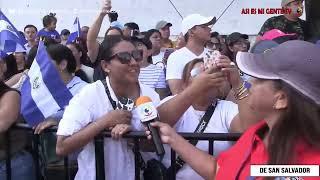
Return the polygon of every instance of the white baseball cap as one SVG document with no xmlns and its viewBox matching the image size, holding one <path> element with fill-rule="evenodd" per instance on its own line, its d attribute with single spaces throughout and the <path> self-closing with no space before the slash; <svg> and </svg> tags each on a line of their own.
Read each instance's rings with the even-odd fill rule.
<svg viewBox="0 0 320 180">
<path fill-rule="evenodd" d="M 202 16 L 199 14 L 193 14 L 189 15 L 182 20 L 182 32 L 184 36 L 188 31 L 190 29 L 194 27 L 194 26 L 207 24 L 208 25 L 212 25 L 216 23 L 216 17 L 210 16 L 211 17 L 206 17 Z"/>
</svg>

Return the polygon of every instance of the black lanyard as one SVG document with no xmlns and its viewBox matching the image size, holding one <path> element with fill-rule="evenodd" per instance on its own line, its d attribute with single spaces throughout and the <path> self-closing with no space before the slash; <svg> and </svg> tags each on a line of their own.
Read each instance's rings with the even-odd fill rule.
<svg viewBox="0 0 320 180">
<path fill-rule="evenodd" d="M 207 126 L 215 110 L 218 101 L 216 101 L 214 105 L 212 104 L 209 106 L 204 115 L 201 119 L 197 127 L 194 132 L 195 133 L 203 133 Z M 182 168 L 185 163 L 180 157 L 179 155 L 176 159 L 175 164 L 175 171 L 176 173 Z M 195 147 L 198 141 L 199 140 L 189 140 L 189 143 L 193 145 Z M 169 172 L 171 171 L 172 167 L 169 167 Z"/>
</svg>

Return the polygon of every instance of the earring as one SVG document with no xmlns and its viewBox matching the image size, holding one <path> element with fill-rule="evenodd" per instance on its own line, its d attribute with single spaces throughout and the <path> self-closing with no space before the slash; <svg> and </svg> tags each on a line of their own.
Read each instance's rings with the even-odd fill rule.
<svg viewBox="0 0 320 180">
<path fill-rule="evenodd" d="M 275 103 L 273 106 L 273 109 L 277 109 Z"/>
</svg>

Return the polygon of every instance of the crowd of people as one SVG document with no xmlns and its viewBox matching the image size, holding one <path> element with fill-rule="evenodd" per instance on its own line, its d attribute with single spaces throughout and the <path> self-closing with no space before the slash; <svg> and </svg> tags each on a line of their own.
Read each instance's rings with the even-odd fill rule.
<svg viewBox="0 0 320 180">
<path fill-rule="evenodd" d="M 140 151 L 143 161 L 156 160 L 169 169 L 171 160 L 170 147 L 177 152 L 177 161 L 184 162 L 176 173 L 176 179 L 250 179 L 250 165 L 320 164 L 320 61 L 319 57 L 320 45 L 316 38 L 310 38 L 304 22 L 300 17 L 303 13 L 303 0 L 281 0 L 281 7 L 293 9 L 292 13 L 270 18 L 262 26 L 254 43 L 250 43 L 249 36 L 238 31 L 225 36 L 223 32 L 212 32 L 217 21 L 215 17 L 206 17 L 199 14 L 191 14 L 182 19 L 181 32 L 176 40 L 171 40 L 170 28 L 173 24 L 161 19 L 152 29 L 142 32 L 136 22 L 121 23 L 118 19 L 118 13 L 112 10 L 111 1 L 103 0 L 101 9 L 90 27 L 86 26 L 81 27 L 80 35 L 74 42 L 67 42 L 71 30 L 63 29 L 60 33 L 56 31 L 57 18 L 51 13 L 43 17 L 43 26 L 41 30 L 31 24 L 26 25 L 24 31 L 26 52 L 16 52 L 0 58 L 0 179 L 6 179 L 6 138 L 10 138 L 12 146 L 10 154 L 13 180 L 35 180 L 34 163 L 29 151 L 30 145 L 25 131 L 11 130 L 9 137 L 5 134 L 13 124 L 25 121 L 20 111 L 20 100 L 24 95 L 20 88 L 28 76 L 29 70 L 36 56 L 39 39 L 43 40 L 47 51 L 58 73 L 60 78 L 73 96 L 67 107 L 54 113 L 33 128 L 35 134 L 43 135 L 44 156 L 40 158 L 60 161 L 62 156 L 68 156 L 77 166 L 76 180 L 96 180 L 96 172 L 94 138 L 104 130 L 111 130 L 112 138 L 104 138 L 104 158 L 106 179 L 110 180 L 135 179 L 135 167 L 133 145 L 129 139 L 120 138 L 122 135 L 131 131 L 146 131 L 147 136 L 151 139 L 151 134 L 140 121 L 138 109 L 133 107 L 132 111 L 117 109 L 117 102 L 123 97 L 131 99 L 134 103 L 140 96 L 149 96 L 157 109 L 160 121 L 151 124 L 158 129 L 166 151 L 163 159 L 157 158 L 151 141 L 141 141 Z M 214 142 L 214 156 L 208 154 L 209 145 L 207 141 L 200 141 L 193 145 L 181 137 L 177 132 L 195 132 L 198 126 L 206 118 L 208 122 L 202 133 L 244 133 L 236 143 L 226 141 Z M 58 127 L 57 133 L 51 134 L 50 138 L 44 135 L 44 130 L 54 126 Z M 107 18 L 111 26 L 106 30 L 101 30 L 101 25 Z M 106 31 L 102 42 L 97 41 L 99 31 Z M 214 110 L 208 118 L 207 116 L 209 110 Z M 47 151 L 57 152 L 49 155 Z M 41 165 L 46 167 L 48 162 Z"/>
</svg>

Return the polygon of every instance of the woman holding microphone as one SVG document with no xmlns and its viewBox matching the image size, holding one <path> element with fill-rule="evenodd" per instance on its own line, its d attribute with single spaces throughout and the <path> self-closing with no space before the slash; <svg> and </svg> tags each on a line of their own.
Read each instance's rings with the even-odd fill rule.
<svg viewBox="0 0 320 180">
<path fill-rule="evenodd" d="M 320 64 L 318 53 L 320 48 L 313 44 L 302 41 L 289 41 L 278 46 L 263 54 L 239 53 L 236 60 L 241 71 L 254 77 L 252 80 L 252 85 L 249 90 L 240 84 L 232 89 L 241 103 L 246 103 L 253 113 L 258 114 L 262 116 L 260 122 L 248 129 L 232 148 L 216 157 L 211 156 L 204 152 L 199 150 L 187 142 L 180 136 L 167 124 L 158 122 L 152 124 L 155 127 L 159 127 L 161 135 L 162 141 L 170 145 L 182 158 L 187 163 L 199 174 L 206 179 L 246 179 L 250 178 L 250 165 L 254 164 L 267 165 L 282 165 L 286 164 L 299 165 L 307 165 L 320 164 L 320 96 L 320 87 L 319 72 L 318 68 Z M 237 69 L 229 62 L 221 59 L 217 61 L 217 66 L 230 78 Z M 308 179 L 317 179 L 311 177 Z"/>
</svg>

